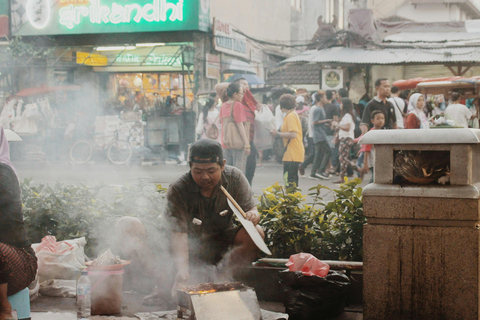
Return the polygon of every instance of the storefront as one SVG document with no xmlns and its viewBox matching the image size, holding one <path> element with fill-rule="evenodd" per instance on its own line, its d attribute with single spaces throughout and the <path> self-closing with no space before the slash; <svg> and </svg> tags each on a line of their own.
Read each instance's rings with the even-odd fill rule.
<svg viewBox="0 0 480 320">
<path fill-rule="evenodd" d="M 194 140 L 195 107 L 193 101 L 204 67 L 204 51 L 195 49 L 210 45 L 205 33 L 209 27 L 209 0 L 126 0 L 121 2 L 112 0 L 61 0 L 54 2 L 43 0 L 37 1 L 17 0 L 11 7 L 11 23 L 12 35 L 19 35 L 27 39 L 41 36 L 55 43 L 57 50 L 52 72 L 44 72 L 47 82 L 53 83 L 64 75 L 69 83 L 81 85 L 83 90 L 79 95 L 90 96 L 96 115 L 105 116 L 118 115 L 121 120 L 132 118 L 145 124 L 142 132 L 144 144 L 152 149 L 163 149 L 176 152 L 185 151 L 186 145 Z M 140 117 L 131 115 L 141 113 Z"/>
</svg>

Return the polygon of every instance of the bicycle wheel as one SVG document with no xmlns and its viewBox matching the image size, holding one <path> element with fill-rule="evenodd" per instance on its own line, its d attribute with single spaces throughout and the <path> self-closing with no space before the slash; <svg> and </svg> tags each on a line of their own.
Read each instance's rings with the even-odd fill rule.
<svg viewBox="0 0 480 320">
<path fill-rule="evenodd" d="M 130 159 L 132 155 L 132 149 L 130 145 L 127 141 L 119 140 L 117 140 L 112 143 L 108 149 L 107 154 L 108 158 L 113 164 L 117 164 L 118 165 L 127 163 Z"/>
<path fill-rule="evenodd" d="M 84 164 L 88 162 L 91 158 L 93 153 L 93 148 L 89 142 L 85 140 L 81 140 L 76 142 L 71 146 L 70 151 L 70 158 L 73 163 L 78 164 Z"/>
</svg>

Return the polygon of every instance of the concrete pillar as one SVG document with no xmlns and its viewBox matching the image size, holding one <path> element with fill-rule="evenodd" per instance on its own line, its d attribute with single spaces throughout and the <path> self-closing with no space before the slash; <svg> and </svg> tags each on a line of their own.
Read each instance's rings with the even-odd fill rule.
<svg viewBox="0 0 480 320">
<path fill-rule="evenodd" d="M 479 178 L 480 130 L 466 129 L 432 129 L 428 130 L 384 130 L 372 131 L 363 137 L 360 143 L 373 144 L 375 149 L 375 182 L 364 189 L 364 211 L 368 222 L 364 227 L 364 319 L 392 320 L 397 319 L 479 319 L 480 283 L 479 279 L 480 263 L 480 205 Z M 393 168 L 396 154 L 398 150 L 413 151 L 446 151 L 450 153 L 450 185 L 435 184 L 417 185 L 409 183 L 395 184 L 399 179 Z"/>
</svg>

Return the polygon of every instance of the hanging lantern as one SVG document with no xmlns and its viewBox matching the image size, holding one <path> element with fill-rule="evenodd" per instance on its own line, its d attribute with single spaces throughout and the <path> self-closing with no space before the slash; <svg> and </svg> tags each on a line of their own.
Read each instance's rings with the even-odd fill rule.
<svg viewBox="0 0 480 320">
<path fill-rule="evenodd" d="M 134 86 L 139 87 L 140 87 L 144 84 L 143 83 L 142 79 L 141 79 L 137 77 L 138 78 L 135 78 L 133 82 Z"/>
</svg>

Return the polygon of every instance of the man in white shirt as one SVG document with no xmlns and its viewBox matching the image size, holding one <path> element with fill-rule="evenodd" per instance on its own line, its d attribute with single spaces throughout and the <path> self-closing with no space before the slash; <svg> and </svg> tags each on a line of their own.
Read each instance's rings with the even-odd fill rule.
<svg viewBox="0 0 480 320">
<path fill-rule="evenodd" d="M 472 116 L 471 111 L 464 105 L 460 103 L 461 95 L 457 92 L 453 92 L 451 96 L 452 103 L 445 109 L 445 114 L 449 119 L 454 120 L 457 126 L 461 126 L 468 129 L 468 121 Z"/>
<path fill-rule="evenodd" d="M 391 97 L 387 99 L 394 107 L 396 118 L 396 122 L 398 130 L 399 129 L 404 129 L 404 113 L 406 105 L 405 100 L 399 97 L 400 91 L 398 87 L 392 85 L 391 90 Z"/>
</svg>

